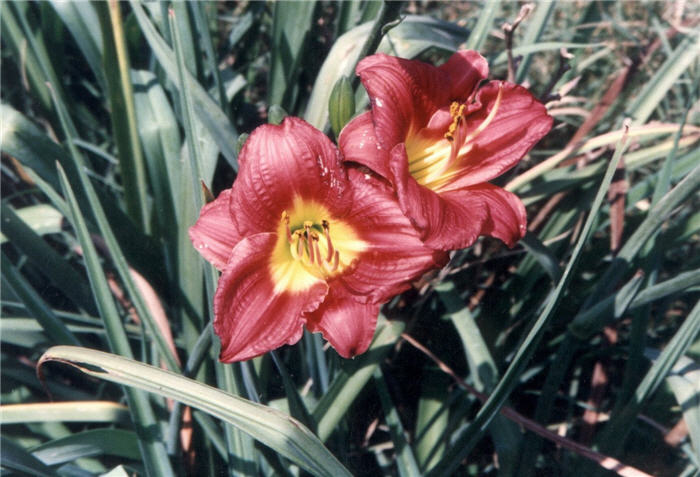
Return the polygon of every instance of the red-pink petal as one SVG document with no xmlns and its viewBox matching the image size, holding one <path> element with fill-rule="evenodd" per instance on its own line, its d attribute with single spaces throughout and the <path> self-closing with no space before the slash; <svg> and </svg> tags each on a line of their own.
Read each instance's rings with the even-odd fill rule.
<svg viewBox="0 0 700 477">
<path fill-rule="evenodd" d="M 231 190 L 227 189 L 221 192 L 217 199 L 202 207 L 198 221 L 189 229 L 189 236 L 196 250 L 207 260 L 220 270 L 224 268 L 231 252 L 241 238 L 235 229 L 229 208 Z"/>
<path fill-rule="evenodd" d="M 465 119 L 464 128 L 466 134 L 477 129 L 490 113 L 496 103 L 500 84 L 502 88 L 500 104 L 494 117 L 487 127 L 472 140 L 473 146 L 467 154 L 460 159 L 460 167 L 462 172 L 456 180 L 444 187 L 445 190 L 462 188 L 491 180 L 516 165 L 521 158 L 551 129 L 553 119 L 547 113 L 545 108 L 526 88 L 510 83 L 492 82 L 478 90 L 475 104 L 469 107 L 470 112 Z"/>
<path fill-rule="evenodd" d="M 354 162 L 365 166 L 381 176 L 385 178 L 389 178 L 388 162 L 388 151 L 380 146 L 376 138 L 371 111 L 368 111 L 352 119 L 343 129 L 340 134 L 338 139 L 338 143 L 344 162 Z"/>
<path fill-rule="evenodd" d="M 355 301 L 341 285 L 330 286 L 329 292 L 321 306 L 314 312 L 308 315 L 307 328 L 313 332 L 321 332 L 325 338 L 343 358 L 351 358 L 366 351 L 372 340 L 376 326 L 380 305 L 371 303 L 366 304 Z"/>
<path fill-rule="evenodd" d="M 296 197 L 315 201 L 341 217 L 350 206 L 351 194 L 344 169 L 341 164 L 339 151 L 323 133 L 299 118 L 288 117 L 279 125 L 263 125 L 254 130 L 246 142 L 239 157 L 241 166 L 231 199 L 231 211 L 239 233 L 245 236 L 257 233 L 276 231 L 282 212 L 290 208 Z"/>
<path fill-rule="evenodd" d="M 485 183 L 448 194 L 462 194 L 470 197 L 479 196 L 483 201 L 488 212 L 487 219 L 483 222 L 481 234 L 495 237 L 506 243 L 509 247 L 513 247 L 525 234 L 527 230 L 527 222 L 526 211 L 522 202 L 516 195 L 491 184 Z"/>
<path fill-rule="evenodd" d="M 406 215 L 417 230 L 426 246 L 438 250 L 451 250 L 469 247 L 481 233 L 483 224 L 487 217 L 487 210 L 481 195 L 465 196 L 456 196 L 449 192 L 438 194 L 431 190 L 418 184 L 408 171 L 408 162 L 404 145 L 399 143 L 392 151 L 390 168 L 394 185 L 402 212 Z"/>
<path fill-rule="evenodd" d="M 276 234 L 267 234 L 263 233 L 247 237 L 240 241 L 232 251 L 228 262 L 220 278 L 214 300 L 214 330 L 221 340 L 220 360 L 224 362 L 240 361 L 255 357 L 286 344 L 296 343 L 302 335 L 305 314 L 313 312 L 323 301 L 327 293 L 328 287 L 324 281 L 320 281 L 306 290 L 294 293 L 286 292 L 277 292 L 269 271 L 269 260 L 277 239 Z"/>
<path fill-rule="evenodd" d="M 338 279 L 360 299 L 380 303 L 385 301 L 409 288 L 411 283 L 427 271 L 445 264 L 448 256 L 441 252 L 437 252 L 423 244 L 418 233 L 401 210 L 392 189 L 388 185 L 372 176 L 351 168 L 348 172 L 354 191 L 353 207 L 346 219 L 353 227 L 358 236 L 368 244 L 368 249 L 359 257 L 352 273 L 343 276 Z"/>
<path fill-rule="evenodd" d="M 450 100 L 453 101 L 463 102 L 467 100 L 480 81 L 487 78 L 489 70 L 487 60 L 477 52 L 473 50 L 462 50 L 453 54 L 439 69 L 448 75 L 450 88 Z"/>
<path fill-rule="evenodd" d="M 417 130 L 423 127 L 435 110 L 449 103 L 451 91 L 448 74 L 429 64 L 419 61 L 403 59 L 382 54 L 377 54 L 364 58 L 358 65 L 356 71 L 369 95 L 372 106 L 372 113 L 378 139 L 381 145 L 388 150 L 398 143 L 403 141 L 412 128 Z"/>
</svg>

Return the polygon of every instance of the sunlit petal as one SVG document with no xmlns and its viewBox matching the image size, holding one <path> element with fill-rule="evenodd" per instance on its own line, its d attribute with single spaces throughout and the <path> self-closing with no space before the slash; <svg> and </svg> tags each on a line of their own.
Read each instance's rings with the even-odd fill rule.
<svg viewBox="0 0 700 477">
<path fill-rule="evenodd" d="M 231 189 L 226 189 L 215 200 L 203 207 L 198 220 L 189 230 L 189 236 L 196 250 L 207 260 L 220 270 L 224 268 L 231 252 L 236 244 L 241 238 L 234 226 L 229 207 Z"/>
<path fill-rule="evenodd" d="M 421 234 L 421 238 L 426 246 L 439 250 L 452 250 L 466 247 L 472 244 L 481 233 L 483 223 L 487 218 L 487 211 L 481 197 L 477 195 L 473 196 L 466 196 L 449 194 L 439 194 L 425 187 L 420 186 L 409 173 L 405 156 L 405 148 L 401 144 L 396 146 L 392 152 L 391 170 L 393 183 L 395 187 L 401 209 Z"/>
<path fill-rule="evenodd" d="M 482 234 L 500 239 L 511 247 L 524 236 L 527 230 L 527 220 L 524 205 L 516 195 L 499 187 L 486 183 L 466 188 L 462 192 L 456 191 L 450 194 L 462 193 L 471 197 L 477 196 L 481 198 L 488 212 L 487 217 L 482 226 Z"/>
<path fill-rule="evenodd" d="M 375 134 L 374 125 L 372 118 L 372 112 L 368 112 L 361 114 L 348 123 L 342 130 L 338 140 L 338 143 L 343 155 L 343 160 L 347 162 L 352 162 L 366 166 L 376 173 L 385 178 L 389 178 L 388 163 L 388 150 L 382 148 L 377 141 Z"/>
<path fill-rule="evenodd" d="M 471 113 L 466 116 L 464 130 L 469 131 L 477 129 L 492 111 L 498 94 L 499 85 L 502 85 L 502 93 L 501 104 L 490 123 L 473 140 L 468 152 L 459 160 L 459 172 L 445 189 L 454 189 L 485 182 L 497 177 L 517 164 L 528 151 L 551 129 L 552 120 L 541 103 L 534 98 L 530 92 L 521 86 L 507 83 L 492 82 L 479 90 L 476 99 L 478 108 L 473 107 Z"/>
<path fill-rule="evenodd" d="M 487 78 L 489 70 L 487 60 L 477 52 L 473 50 L 462 50 L 455 53 L 443 64 L 438 68 L 443 72 L 447 73 L 450 90 L 450 100 L 464 102 L 468 99 L 480 81 Z"/>
<path fill-rule="evenodd" d="M 387 184 L 357 170 L 349 169 L 349 175 L 354 187 L 354 206 L 348 217 L 360 237 L 368 244 L 368 248 L 358 261 L 352 274 L 343 277 L 344 284 L 357 294 L 373 301 L 383 302 L 400 293 L 410 287 L 410 282 L 417 279 L 427 270 L 446 263 L 448 255 L 433 250 L 422 242 L 409 220 L 400 209 L 392 190 Z"/>
<path fill-rule="evenodd" d="M 321 332 L 341 356 L 349 358 L 365 352 L 372 340 L 376 326 L 380 305 L 372 303 L 361 303 L 353 299 L 352 295 L 340 285 L 332 285 L 322 307 L 308 316 L 307 327 L 311 332 Z"/>
<path fill-rule="evenodd" d="M 372 113 L 379 143 L 388 150 L 395 144 L 402 141 L 411 129 L 426 123 L 433 111 L 449 101 L 450 91 L 444 88 L 448 75 L 432 65 L 416 61 L 408 60 L 382 54 L 377 54 L 365 58 L 359 63 L 356 71 L 369 95 L 372 106 Z"/>
<path fill-rule="evenodd" d="M 244 236 L 256 233 L 273 231 L 277 226 L 281 212 L 291 207 L 297 196 L 323 204 L 335 213 L 341 215 L 350 207 L 351 194 L 344 169 L 341 164 L 339 151 L 325 135 L 301 119 L 287 116 L 281 125 L 264 125 L 256 129 L 247 140 L 240 154 L 241 166 L 231 200 L 231 212 L 239 232 Z"/>
<path fill-rule="evenodd" d="M 325 298 L 328 288 L 325 281 L 318 280 L 305 289 L 293 293 L 277 291 L 269 269 L 269 260 L 277 239 L 277 234 L 255 234 L 244 239 L 236 245 L 220 278 L 214 301 L 215 322 L 214 328 L 221 341 L 220 360 L 226 362 L 244 360 L 254 357 L 286 344 L 296 343 L 302 335 L 305 314 L 316 310 Z"/>
</svg>

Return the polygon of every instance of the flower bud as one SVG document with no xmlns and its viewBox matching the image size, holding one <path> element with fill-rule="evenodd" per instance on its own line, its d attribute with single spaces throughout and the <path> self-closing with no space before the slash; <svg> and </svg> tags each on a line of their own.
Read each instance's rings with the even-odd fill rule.
<svg viewBox="0 0 700 477">
<path fill-rule="evenodd" d="M 335 84 L 331 93 L 329 101 L 329 117 L 332 130 L 337 139 L 340 132 L 347 122 L 351 119 L 355 112 L 355 101 L 351 83 L 347 76 L 342 76 Z"/>
<path fill-rule="evenodd" d="M 288 114 L 281 106 L 274 104 L 268 109 L 268 123 L 277 125 L 281 124 L 281 123 Z"/>
</svg>

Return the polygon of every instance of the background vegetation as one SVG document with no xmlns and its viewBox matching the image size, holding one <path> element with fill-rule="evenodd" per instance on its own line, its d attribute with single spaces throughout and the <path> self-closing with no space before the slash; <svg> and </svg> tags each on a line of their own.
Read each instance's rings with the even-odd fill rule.
<svg viewBox="0 0 700 477">
<path fill-rule="evenodd" d="M 2 54 L 2 351 L 2 475 L 86 476 L 91 475 L 444 475 L 700 475 L 700 253 L 700 170 L 699 5 L 695 2 L 538 2 L 528 6 L 515 2 L 269 2 L 8 2 L 0 4 Z M 235 180 L 237 152 L 245 136 L 258 125 L 293 114 L 332 134 L 349 118 L 334 114 L 329 128 L 328 101 L 332 87 L 344 74 L 350 78 L 359 55 L 373 53 L 388 24 L 378 50 L 440 63 L 458 47 L 477 49 L 489 59 L 492 78 L 523 82 L 546 103 L 556 122 L 553 130 L 501 183 L 520 195 L 528 207 L 530 232 L 514 250 L 487 238 L 454 255 L 449 265 L 385 306 L 371 351 L 354 360 L 343 360 L 316 335 L 306 335 L 299 344 L 241 364 L 221 365 L 209 322 L 216 272 L 193 251 L 186 234 L 203 200 L 200 180 L 216 194 Z M 363 89 L 355 80 L 357 112 L 366 106 Z"/>
</svg>

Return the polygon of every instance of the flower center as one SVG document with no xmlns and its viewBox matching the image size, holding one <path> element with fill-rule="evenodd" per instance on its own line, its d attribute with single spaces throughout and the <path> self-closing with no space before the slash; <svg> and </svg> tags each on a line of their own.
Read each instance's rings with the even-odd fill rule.
<svg viewBox="0 0 700 477">
<path fill-rule="evenodd" d="M 409 135 L 405 143 L 409 164 L 409 172 L 418 183 L 433 190 L 439 191 L 465 172 L 460 166 L 474 146 L 474 139 L 489 126 L 495 117 L 500 106 L 502 95 L 502 86 L 499 86 L 497 97 L 488 115 L 475 129 L 468 131 L 466 123 L 467 104 L 461 104 L 455 101 L 450 104 L 450 115 L 452 120 L 442 138 L 437 140 L 420 131 Z"/>
<path fill-rule="evenodd" d="M 301 262 L 308 267 L 315 267 L 320 274 L 325 277 L 331 275 L 339 269 L 340 261 L 340 252 L 334 248 L 330 233 L 330 225 L 327 219 L 321 219 L 320 226 L 311 221 L 304 221 L 301 227 L 292 230 L 290 226 L 290 217 L 285 210 L 282 214 L 282 220 L 285 226 L 286 237 L 289 244 L 291 254 L 294 259 Z M 324 234 L 322 239 L 320 233 Z"/>
<path fill-rule="evenodd" d="M 353 269 L 362 252 L 367 248 L 368 244 L 359 238 L 354 228 L 347 221 L 335 219 L 326 207 L 316 202 L 297 197 L 290 208 L 282 212 L 277 230 L 278 239 L 269 262 L 270 271 L 277 291 L 303 291 L 322 280 L 324 281 Z"/>
</svg>

